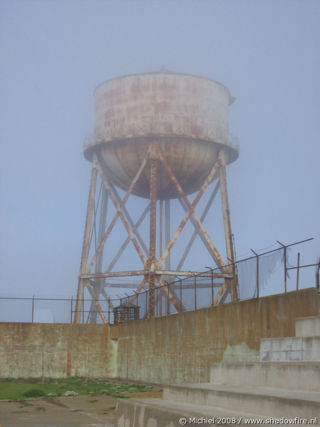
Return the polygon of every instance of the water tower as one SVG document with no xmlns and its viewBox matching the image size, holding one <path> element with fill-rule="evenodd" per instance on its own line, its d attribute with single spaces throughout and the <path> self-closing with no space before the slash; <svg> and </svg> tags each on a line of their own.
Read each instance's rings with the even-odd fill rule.
<svg viewBox="0 0 320 427">
<path fill-rule="evenodd" d="M 166 280 L 174 280 L 178 277 L 192 276 L 196 272 L 180 270 L 181 262 L 172 268 L 169 253 L 189 220 L 193 225 L 195 231 L 220 271 L 212 274 L 224 278 L 213 304 L 218 304 L 230 294 L 232 300 L 237 300 L 237 283 L 235 271 L 230 265 L 234 260 L 234 255 L 226 179 L 226 166 L 238 158 L 238 151 L 230 142 L 228 120 L 228 108 L 233 100 L 227 88 L 216 81 L 196 76 L 164 71 L 125 76 L 104 82 L 95 90 L 95 120 L 93 141 L 85 147 L 84 155 L 92 164 L 92 168 L 78 288 L 75 322 L 81 322 L 83 291 L 87 289 L 94 305 L 103 322 L 107 322 L 98 300 L 102 295 L 108 302 L 108 296 L 105 290 L 112 277 L 122 277 L 141 278 L 136 293 L 149 288 L 148 316 L 154 316 L 154 289 L 163 286 Z M 213 180 L 216 184 L 213 198 L 220 188 L 225 240 L 225 251 L 227 259 L 223 259 L 195 210 L 201 198 Z M 104 248 L 108 247 L 107 255 L 110 259 L 113 248 L 108 246 L 110 233 L 120 222 L 127 232 L 127 241 L 131 242 L 140 260 L 135 270 L 114 271 L 112 262 L 106 271 L 102 270 Z M 130 195 L 149 200 L 148 207 L 135 223 L 125 205 Z M 183 207 L 184 213 L 179 220 L 179 225 L 175 230 L 171 230 L 170 204 L 172 199 L 177 199 Z M 143 240 L 138 230 L 139 224 L 147 214 L 149 218 L 148 243 Z M 98 221 L 96 217 L 97 182 L 98 176 L 104 186 L 100 199 L 101 206 Z M 96 224 L 98 243 L 89 257 L 90 237 Z M 113 217 L 107 225 L 107 199 L 115 208 Z M 166 293 L 171 302 L 180 311 L 179 297 Z M 192 203 L 188 195 L 195 193 Z M 157 251 L 157 236 L 161 243 Z M 115 255 L 116 261 L 121 255 L 121 251 Z M 184 249 L 190 251 L 190 245 Z M 90 321 L 96 321 L 93 315 Z"/>
</svg>

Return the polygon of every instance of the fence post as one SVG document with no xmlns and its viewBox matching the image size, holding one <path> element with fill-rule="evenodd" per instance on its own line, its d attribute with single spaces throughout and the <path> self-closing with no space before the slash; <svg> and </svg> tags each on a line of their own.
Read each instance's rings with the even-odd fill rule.
<svg viewBox="0 0 320 427">
<path fill-rule="evenodd" d="M 196 281 L 196 276 L 194 276 L 194 310 L 197 310 L 197 296 L 196 292 L 197 294 Z"/>
<path fill-rule="evenodd" d="M 212 300 L 212 304 L 210 305 L 213 305 L 214 301 L 214 285 L 213 276 L 213 272 L 211 269 L 211 288 Z"/>
<path fill-rule="evenodd" d="M 82 323 L 84 323 L 84 313 L 85 309 L 84 311 L 85 307 L 85 301 L 86 300 L 82 299 L 82 308 L 83 306 L 82 313 Z"/>
<path fill-rule="evenodd" d="M 252 249 L 251 250 L 254 254 L 256 257 L 256 290 L 257 298 L 259 298 L 259 290 L 260 286 L 259 279 L 259 254 L 257 253 Z"/>
<path fill-rule="evenodd" d="M 162 315 L 162 301 L 163 291 L 161 285 L 159 288 L 159 311 L 161 317 Z"/>
<path fill-rule="evenodd" d="M 182 308 L 182 280 L 181 279 L 179 280 L 180 284 L 180 304 Z"/>
<path fill-rule="evenodd" d="M 34 323 L 34 296 L 33 294 L 32 301 L 32 323 Z"/>
<path fill-rule="evenodd" d="M 300 289 L 299 288 L 299 279 L 300 263 L 300 252 L 298 252 L 297 257 L 297 267 L 296 282 L 296 290 Z"/>
<path fill-rule="evenodd" d="M 287 246 L 282 243 L 281 242 L 277 240 L 277 244 L 278 243 L 283 247 L 284 251 L 284 288 L 285 294 L 287 291 Z"/>
<path fill-rule="evenodd" d="M 73 297 L 72 295 L 70 302 L 70 323 L 72 323 L 73 311 Z"/>
<path fill-rule="evenodd" d="M 146 318 L 148 315 L 148 296 L 149 290 L 147 290 L 146 292 L 145 290 L 146 300 Z"/>
</svg>

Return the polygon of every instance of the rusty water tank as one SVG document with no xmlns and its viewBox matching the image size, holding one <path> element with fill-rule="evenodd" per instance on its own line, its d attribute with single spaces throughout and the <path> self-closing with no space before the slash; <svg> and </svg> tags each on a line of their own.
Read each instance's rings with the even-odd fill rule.
<svg viewBox="0 0 320 427">
<path fill-rule="evenodd" d="M 238 158 L 238 151 L 229 143 L 228 109 L 232 99 L 227 88 L 216 81 L 201 77 L 190 75 L 167 72 L 154 72 L 127 76 L 105 81 L 95 89 L 95 119 L 94 142 L 85 148 L 85 155 L 88 160 L 92 160 L 92 155 L 95 150 L 102 164 L 104 172 L 111 182 L 126 191 L 138 171 L 151 141 L 158 141 L 167 161 L 187 195 L 199 189 L 216 160 L 219 149 L 225 150 L 228 164 Z M 177 198 L 178 194 L 166 172 L 160 166 L 158 185 L 158 199 Z M 134 195 L 149 198 L 149 168 L 145 168 L 133 191 Z"/>
</svg>

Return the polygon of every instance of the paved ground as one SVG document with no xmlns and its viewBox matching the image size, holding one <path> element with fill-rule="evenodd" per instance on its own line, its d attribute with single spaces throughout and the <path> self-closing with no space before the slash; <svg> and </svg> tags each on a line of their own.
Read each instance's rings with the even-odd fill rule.
<svg viewBox="0 0 320 427">
<path fill-rule="evenodd" d="M 0 427 L 64 427 L 114 427 L 115 410 L 117 399 L 109 396 L 87 396 L 62 397 L 54 398 L 28 399 L 16 401 L 0 401 Z M 162 393 L 134 393 L 130 397 L 160 397 Z"/>
</svg>

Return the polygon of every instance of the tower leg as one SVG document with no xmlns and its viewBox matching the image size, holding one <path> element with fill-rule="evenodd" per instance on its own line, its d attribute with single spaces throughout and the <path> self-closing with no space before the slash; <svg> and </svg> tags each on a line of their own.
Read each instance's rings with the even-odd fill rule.
<svg viewBox="0 0 320 427">
<path fill-rule="evenodd" d="M 106 190 L 102 187 L 101 203 L 101 207 L 99 223 L 98 236 L 98 241 L 99 243 L 102 239 L 105 231 L 107 215 L 108 197 Z M 105 280 L 104 278 L 96 278 L 94 284 L 94 291 L 96 296 L 97 302 L 101 292 L 104 286 Z M 96 304 L 92 301 L 90 308 L 89 319 L 89 323 L 97 323 L 97 311 Z M 95 266 L 95 273 L 99 273 L 102 271 L 103 255 L 103 249 L 102 249 L 97 259 Z"/>
<path fill-rule="evenodd" d="M 92 222 L 94 210 L 95 196 L 97 177 L 97 169 L 93 163 L 91 174 L 90 186 L 88 200 L 86 221 L 85 228 L 81 259 L 80 270 L 80 274 L 85 274 L 86 272 L 88 258 L 90 245 L 90 239 Z M 83 312 L 83 302 L 84 294 L 85 280 L 80 278 L 78 284 L 77 298 L 76 305 L 76 311 L 74 319 L 74 323 L 80 323 L 81 315 L 82 310 Z"/>
<path fill-rule="evenodd" d="M 156 261 L 156 231 L 157 197 L 157 189 L 158 167 L 158 160 L 151 157 L 150 164 L 150 224 L 149 257 L 148 261 L 149 279 L 149 286 L 148 317 L 154 316 L 155 308 L 155 276 L 153 273 L 156 269 L 155 263 Z"/>
<path fill-rule="evenodd" d="M 171 230 L 170 229 L 171 220 L 170 211 L 170 199 L 166 199 L 168 200 L 165 200 L 165 246 L 166 248 L 170 241 Z M 170 252 L 169 252 L 167 257 L 165 260 L 165 269 L 170 271 L 171 267 L 171 259 Z M 162 255 L 162 250 L 161 253 Z"/>
<path fill-rule="evenodd" d="M 220 155 L 219 179 L 220 177 L 220 187 L 222 206 L 225 236 L 227 259 L 228 257 L 228 264 L 232 264 L 231 266 L 227 267 L 233 275 L 233 279 L 225 279 L 226 281 L 230 280 L 230 284 L 229 288 L 231 293 L 232 302 L 238 299 L 237 283 L 237 279 L 235 267 L 235 261 L 231 227 L 230 214 L 228 195 L 227 189 L 226 168 L 226 155 L 224 151 L 221 151 L 219 157 Z"/>
</svg>

